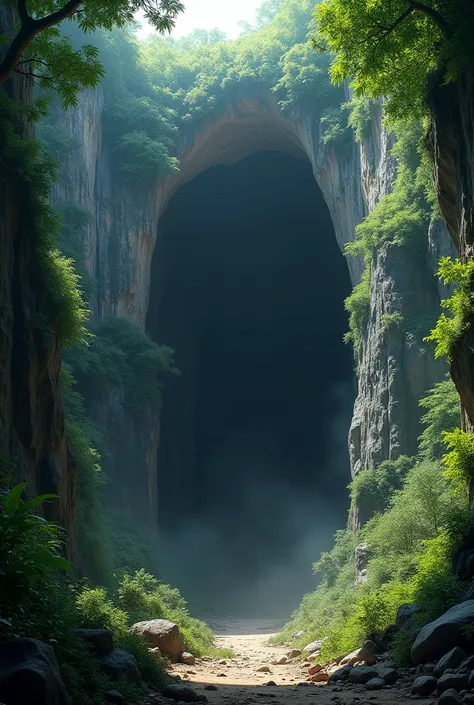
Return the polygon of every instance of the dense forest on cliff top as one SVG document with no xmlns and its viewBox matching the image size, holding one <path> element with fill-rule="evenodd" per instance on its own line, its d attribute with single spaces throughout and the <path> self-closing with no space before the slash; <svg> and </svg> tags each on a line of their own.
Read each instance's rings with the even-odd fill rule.
<svg viewBox="0 0 474 705">
<path fill-rule="evenodd" d="M 460 32 L 449 32 L 441 62 L 429 18 L 421 16 L 400 41 L 391 37 L 384 57 L 357 55 L 357 43 L 346 44 L 355 26 L 363 29 L 372 17 L 353 15 L 337 0 L 322 6 L 319 15 L 322 38 L 339 57 L 331 70 L 334 79 L 356 76 L 356 95 L 349 102 L 330 79 L 331 55 L 314 50 L 313 3 L 286 0 L 263 8 L 260 27 L 250 28 L 238 41 L 228 42 L 216 32 L 198 32 L 180 41 L 158 37 L 138 45 L 131 30 L 100 31 L 89 41 L 99 49 L 83 51 L 84 66 L 74 83 L 92 86 L 104 67 L 105 116 L 104 135 L 121 179 L 132 188 L 143 188 L 177 170 L 180 149 L 204 123 L 241 98 L 260 98 L 263 88 L 272 93 L 283 111 L 309 110 L 321 127 L 322 142 L 343 160 L 348 143 L 363 139 L 371 119 L 371 100 L 389 94 L 388 111 L 398 140 L 392 150 L 398 166 L 393 192 L 383 198 L 357 230 L 357 236 L 346 255 L 364 257 L 364 275 L 346 303 L 350 318 L 348 337 L 357 355 L 370 307 L 370 268 L 378 246 L 405 247 L 417 258 L 431 218 L 439 217 L 424 139 L 427 115 L 426 86 L 428 73 L 445 64 L 450 80 L 455 80 L 466 62 L 464 3 L 451 3 L 447 22 Z M 161 407 L 160 389 L 169 373 L 176 373 L 171 349 L 154 344 L 139 328 L 119 318 L 88 324 L 87 297 L 97 284 L 87 275 L 81 235 L 90 215 L 73 204 L 58 203 L 62 224 L 47 201 L 57 162 L 73 158 L 74 147 L 43 114 L 37 130 L 42 142 L 24 141 L 12 128 L 25 106 L 17 106 L 2 93 L 1 145 L 5 160 L 25 194 L 39 265 L 36 286 L 43 297 L 43 315 L 36 325 L 46 335 L 57 334 L 65 351 L 62 385 L 69 439 L 78 469 L 75 570 L 88 579 L 87 586 L 66 582 L 50 569 L 70 567 L 60 560 L 62 533 L 26 512 L 35 505 L 21 504 L 18 486 L 5 501 L 1 527 L 5 534 L 14 520 L 17 533 L 10 533 L 7 561 L 2 571 L 2 628 L 6 637 L 15 634 L 54 639 L 63 674 L 76 702 L 100 702 L 106 683 L 78 638 L 71 643 L 70 631 L 77 625 L 110 628 L 118 644 L 135 653 L 144 676 L 155 685 L 163 682 L 163 668 L 126 629 L 133 620 L 164 615 L 178 622 L 188 645 L 196 654 L 212 650 L 212 636 L 205 626 L 190 617 L 180 594 L 138 569 L 158 570 L 148 536 L 144 539 L 119 523 L 104 501 L 103 488 L 108 449 L 88 411 L 112 391 L 132 410 L 148 403 Z M 449 380 L 430 390 L 421 402 L 425 415 L 418 456 L 385 462 L 356 477 L 351 486 L 352 500 L 363 516 L 361 528 L 338 531 L 333 549 L 314 564 L 322 580 L 315 594 L 307 596 L 281 638 L 303 627 L 309 636 L 328 637 L 324 647 L 329 657 L 356 647 L 367 634 L 381 631 L 393 621 L 398 605 L 412 601 L 420 605 L 419 622 L 430 621 L 462 597 L 466 586 L 451 571 L 451 557 L 469 520 L 468 494 L 474 451 L 472 437 L 460 429 L 457 393 Z M 437 345 L 436 354 L 451 356 L 472 309 L 472 263 L 442 262 L 441 277 L 457 287 L 431 337 Z M 421 345 L 430 328 L 428 321 L 406 321 L 392 313 L 384 325 L 401 327 Z M 67 78 L 59 79 L 58 98 L 52 97 L 52 112 L 76 98 Z M 364 541 L 370 554 L 364 578 L 357 580 L 353 550 Z M 14 458 L 2 459 L 2 486 L 14 484 Z M 395 644 L 398 657 L 405 660 L 413 635 L 408 633 Z M 73 49 L 81 42 L 78 28 L 64 28 Z M 121 683 L 130 703 L 140 697 L 138 689 Z M 378 71 L 389 56 L 398 60 L 391 72 Z M 393 75 L 402 67 L 401 91 L 394 90 Z M 424 72 L 417 69 L 420 51 L 427 58 Z M 50 46 L 37 47 L 46 57 L 54 55 Z M 404 48 L 409 42 L 411 54 L 407 63 Z M 29 116 L 38 117 L 38 110 L 25 109 Z M 68 40 L 52 35 L 52 44 Z M 417 106 L 415 118 L 406 108 Z M 41 87 L 50 89 L 43 75 Z M 435 23 L 441 38 L 445 31 Z"/>
</svg>

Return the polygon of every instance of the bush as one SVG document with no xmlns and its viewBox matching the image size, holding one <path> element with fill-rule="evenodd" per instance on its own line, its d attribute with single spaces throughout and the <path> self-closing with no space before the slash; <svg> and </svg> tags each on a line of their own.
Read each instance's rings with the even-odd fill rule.
<svg viewBox="0 0 474 705">
<path fill-rule="evenodd" d="M 436 343 L 435 352 L 435 358 L 445 356 L 450 360 L 453 347 L 471 323 L 471 319 L 474 302 L 474 260 L 463 263 L 458 259 L 454 260 L 448 257 L 444 257 L 440 259 L 438 274 L 439 278 L 443 280 L 444 284 L 454 284 L 456 288 L 452 296 L 448 299 L 443 300 L 441 304 L 450 314 L 441 314 L 435 327 L 425 340 Z"/>
<path fill-rule="evenodd" d="M 350 486 L 352 503 L 358 507 L 360 520 L 363 524 L 376 513 L 383 513 L 389 506 L 396 491 L 402 489 L 404 481 L 409 471 L 415 463 L 415 459 L 405 456 L 401 456 L 396 460 L 386 460 L 376 467 L 359 473 L 354 479 Z"/>
</svg>

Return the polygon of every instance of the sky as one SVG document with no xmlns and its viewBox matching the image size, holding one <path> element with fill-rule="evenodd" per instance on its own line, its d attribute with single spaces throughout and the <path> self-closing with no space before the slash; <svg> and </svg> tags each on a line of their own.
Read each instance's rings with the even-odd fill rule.
<svg viewBox="0 0 474 705">
<path fill-rule="evenodd" d="M 172 35 L 176 37 L 186 36 L 195 29 L 208 29 L 217 28 L 224 32 L 229 39 L 235 39 L 241 31 L 238 23 L 243 20 L 252 24 L 255 18 L 255 10 L 261 4 L 262 0 L 184 0 L 185 11 L 178 19 Z M 138 38 L 145 38 L 152 30 L 148 24 L 140 18 L 138 18 L 143 24 L 142 28 L 138 33 Z"/>
</svg>

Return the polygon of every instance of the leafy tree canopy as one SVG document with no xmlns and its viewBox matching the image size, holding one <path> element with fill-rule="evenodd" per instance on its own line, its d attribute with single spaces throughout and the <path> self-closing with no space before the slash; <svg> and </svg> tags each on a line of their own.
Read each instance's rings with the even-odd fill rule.
<svg viewBox="0 0 474 705">
<path fill-rule="evenodd" d="M 174 25 L 176 17 L 185 8 L 179 0 L 109 0 L 105 3 L 94 0 L 71 0 L 67 2 L 52 0 L 17 0 L 14 4 L 19 20 L 13 36 L 3 35 L 3 40 L 9 43 L 0 66 L 0 86 L 15 72 L 26 74 L 44 88 L 56 87 L 64 105 L 75 104 L 79 87 L 95 87 L 103 73 L 96 47 L 86 44 L 75 50 L 69 37 L 61 33 L 59 25 L 66 20 L 72 20 L 85 34 L 101 28 L 109 30 L 116 26 L 123 26 L 133 21 L 135 12 L 140 10 L 159 32 L 170 31 Z"/>
<path fill-rule="evenodd" d="M 453 80 L 472 57 L 472 34 L 474 26 L 474 7 L 471 0 L 394 0 L 390 2 L 383 0 L 326 0 L 315 9 L 318 32 L 315 42 L 320 48 L 322 44 L 336 54 L 331 71 L 332 78 L 337 84 L 348 78 L 354 79 L 355 92 L 373 97 L 384 96 L 387 100 L 387 111 L 393 116 L 411 116 L 424 113 L 428 76 L 434 72 L 443 71 L 445 80 Z"/>
</svg>

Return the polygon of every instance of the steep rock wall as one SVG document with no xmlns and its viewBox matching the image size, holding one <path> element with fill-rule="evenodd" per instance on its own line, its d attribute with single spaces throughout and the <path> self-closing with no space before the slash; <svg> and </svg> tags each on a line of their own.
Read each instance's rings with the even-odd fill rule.
<svg viewBox="0 0 474 705">
<path fill-rule="evenodd" d="M 31 214 L 25 212 L 23 197 L 24 182 L 13 170 L 9 171 L 3 163 L 4 172 L 0 181 L 0 477 L 6 483 L 25 480 L 28 484 L 27 491 L 31 495 L 48 492 L 57 493 L 61 499 L 44 507 L 48 517 L 61 522 L 68 529 L 69 554 L 72 555 L 76 468 L 68 447 L 60 391 L 60 377 L 61 355 L 56 335 L 41 329 L 38 323 L 43 313 L 41 291 L 38 287 L 38 263 L 29 220 Z M 28 105 L 32 98 L 32 86 L 22 76 L 13 76 L 4 89 L 11 98 Z M 0 33 L 8 36 L 17 21 L 12 7 L 1 5 L 0 10 Z M 27 140 L 34 137 L 34 127 L 26 120 L 18 118 L 16 132 Z"/>
<path fill-rule="evenodd" d="M 93 215 L 86 242 L 87 261 L 90 272 L 100 282 L 93 304 L 94 316 L 121 315 L 145 327 L 150 287 L 150 267 L 158 230 L 158 221 L 171 197 L 181 185 L 215 164 L 236 162 L 256 150 L 277 149 L 311 161 L 315 178 L 328 204 L 340 250 L 354 238 L 354 229 L 375 206 L 382 195 L 391 191 L 395 174 L 395 165 L 390 153 L 392 138 L 383 127 L 380 105 L 374 107 L 369 134 L 360 145 L 353 142 L 349 153 L 342 156 L 321 142 L 319 119 L 306 112 L 282 113 L 274 100 L 244 100 L 204 126 L 189 142 L 180 144 L 180 172 L 151 188 L 132 194 L 115 176 L 102 135 L 101 118 L 102 97 L 100 91 L 83 94 L 78 109 L 56 115 L 57 124 L 69 134 L 75 136 L 79 144 L 73 163 L 65 164 L 61 185 L 56 192 L 56 199 L 82 203 Z M 372 264 L 371 309 L 359 353 L 359 386 L 349 438 L 352 473 L 369 468 L 377 461 L 416 451 L 419 428 L 418 400 L 425 390 L 442 378 L 445 368 L 422 350 L 418 339 L 407 330 L 386 325 L 387 315 L 398 311 L 407 321 L 439 309 L 440 292 L 434 276 L 436 255 L 446 249 L 449 240 L 443 227 L 433 223 L 426 238 L 426 253 L 414 263 L 402 248 L 381 247 Z M 147 468 L 148 485 L 153 487 L 152 476 L 156 471 L 156 457 L 151 450 L 140 462 Z M 359 281 L 362 269 L 361 260 L 347 259 L 353 285 Z M 156 438 L 159 419 L 149 419 L 149 438 Z M 137 420 L 130 419 L 128 425 L 133 435 Z M 154 507 L 155 499 L 150 498 L 149 506 Z"/>
</svg>

